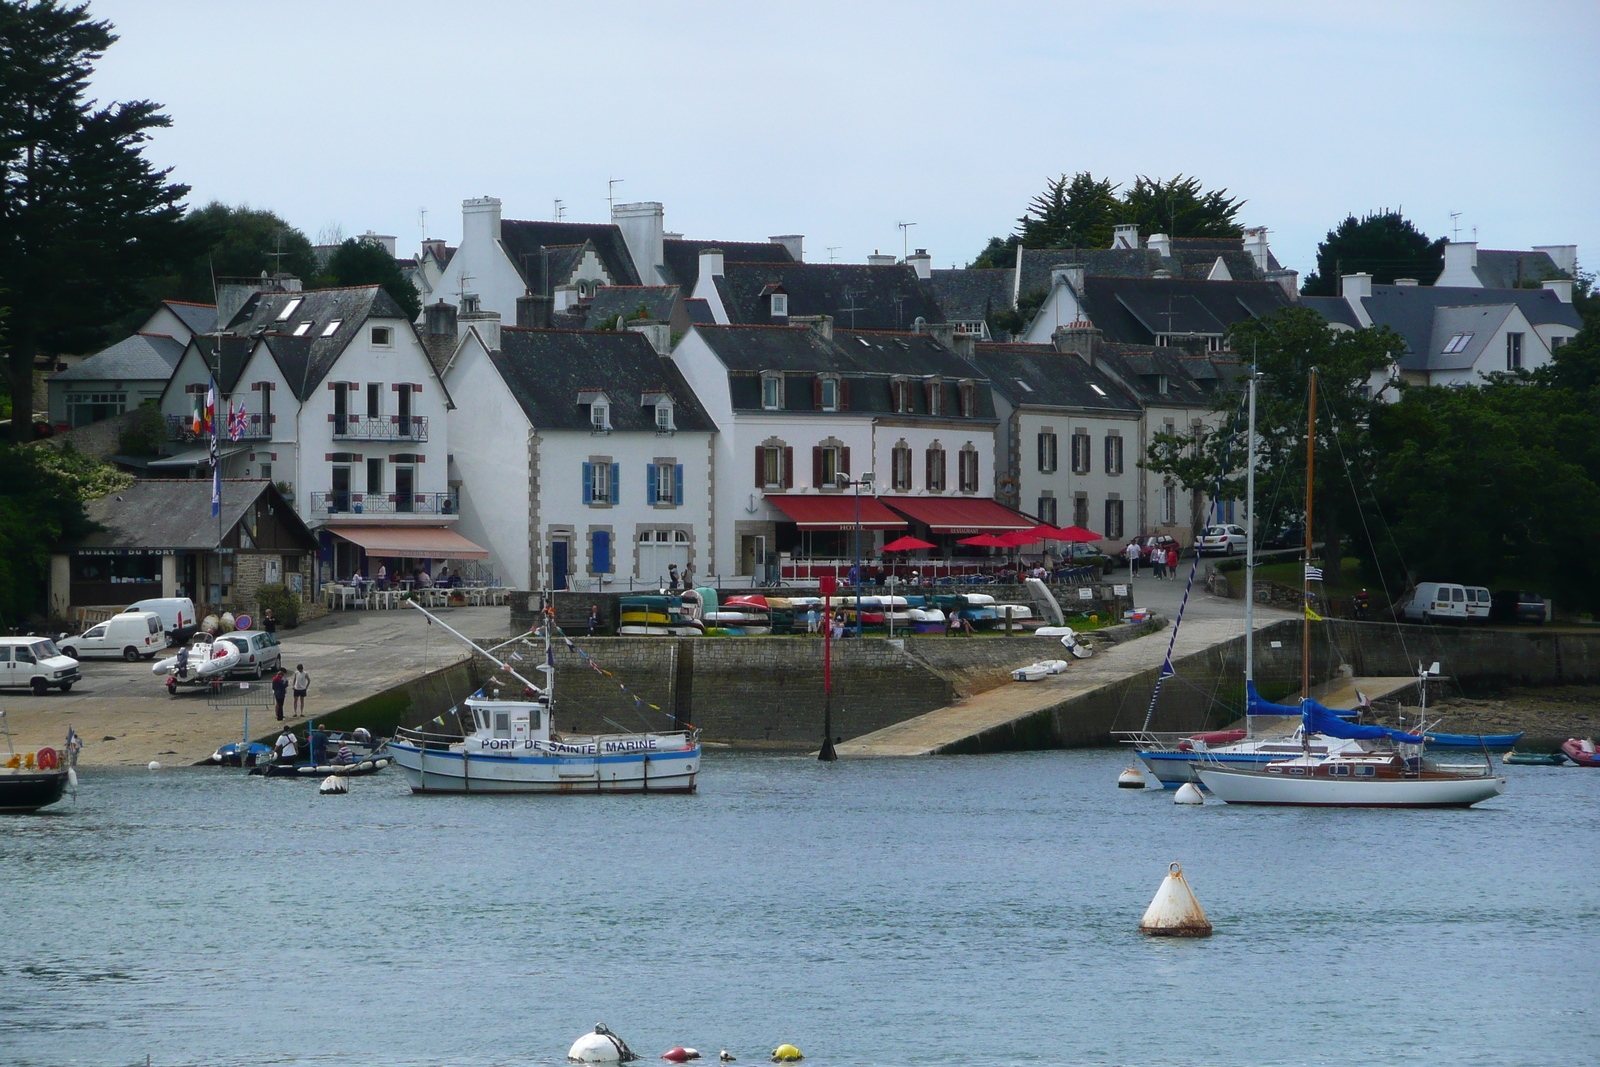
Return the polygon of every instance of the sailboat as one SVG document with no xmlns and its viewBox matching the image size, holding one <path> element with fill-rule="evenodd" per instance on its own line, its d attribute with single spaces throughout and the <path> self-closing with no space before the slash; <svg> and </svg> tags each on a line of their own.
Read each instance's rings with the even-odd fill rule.
<svg viewBox="0 0 1600 1067">
<path fill-rule="evenodd" d="M 536 684 L 413 601 L 407 603 L 524 686 L 525 699 L 505 699 L 492 683 L 463 702 L 472 727 L 465 737 L 446 736 L 409 728 L 398 728 L 388 747 L 414 793 L 693 793 L 702 757 L 697 730 L 583 735 L 558 733 L 555 728 L 555 672 L 552 640 L 555 623 L 550 608 L 543 613 L 539 630 L 544 642 L 543 685 Z"/>
<path fill-rule="evenodd" d="M 1438 665 L 1420 670 L 1423 701 L 1417 732 L 1350 723 L 1309 696 L 1310 620 L 1309 606 L 1303 623 L 1301 724 L 1299 736 L 1303 750 L 1299 755 L 1273 760 L 1257 767 L 1230 766 L 1203 756 L 1195 766 L 1200 782 L 1226 803 L 1302 806 L 1400 807 L 1467 807 L 1503 793 L 1506 784 L 1487 760 L 1483 768 L 1443 767 L 1425 757 L 1426 680 Z M 1308 413 L 1304 591 L 1308 606 L 1311 575 L 1317 369 L 1310 369 Z M 1252 714 L 1294 712 L 1291 707 L 1265 704 L 1247 680 L 1247 723 Z M 1319 737 L 1360 745 L 1312 752 L 1312 739 Z"/>
</svg>

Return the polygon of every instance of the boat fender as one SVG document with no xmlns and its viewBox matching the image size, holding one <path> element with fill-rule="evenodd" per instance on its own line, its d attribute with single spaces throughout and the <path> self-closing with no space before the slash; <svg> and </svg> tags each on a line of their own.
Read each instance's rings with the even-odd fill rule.
<svg viewBox="0 0 1600 1067">
<path fill-rule="evenodd" d="M 36 765 L 42 770 L 56 770 L 59 766 L 59 760 L 57 752 L 53 748 L 45 747 L 38 751 L 36 758 Z"/>
<path fill-rule="evenodd" d="M 1213 928 L 1183 875 L 1180 865 L 1173 861 L 1169 866 L 1169 871 L 1140 922 L 1140 931 L 1153 936 L 1208 937 L 1213 933 Z"/>
<path fill-rule="evenodd" d="M 661 1055 L 661 1059 L 677 1063 L 681 1063 L 701 1058 L 699 1052 L 695 1049 L 678 1046 L 666 1051 Z"/>
<path fill-rule="evenodd" d="M 147 768 L 150 771 L 158 771 L 161 769 L 161 765 L 159 761 L 152 760 L 148 763 Z"/>
<path fill-rule="evenodd" d="M 1138 767 L 1129 767 L 1121 772 L 1118 777 L 1117 784 L 1118 788 L 1127 789 L 1142 789 L 1146 787 L 1146 781 L 1143 773 Z"/>
<path fill-rule="evenodd" d="M 626 1063 L 639 1059 L 620 1037 L 601 1024 L 597 1024 L 593 1032 L 583 1035 L 574 1042 L 568 1053 L 568 1061 L 584 1063 Z"/>
<path fill-rule="evenodd" d="M 798 1061 L 804 1058 L 800 1050 L 792 1044 L 784 1043 L 772 1051 L 771 1062 L 787 1062 Z"/>
<path fill-rule="evenodd" d="M 319 794 L 324 795 L 340 795 L 349 793 L 350 787 L 347 779 L 332 775 L 328 775 L 319 785 Z"/>
<path fill-rule="evenodd" d="M 1174 803 L 1180 805 L 1201 805 L 1205 803 L 1204 796 L 1198 786 L 1191 782 L 1186 782 L 1175 792 Z"/>
<path fill-rule="evenodd" d="M 78 777 L 74 768 L 69 766 L 67 771 L 69 786 L 75 790 L 78 785 Z"/>
</svg>

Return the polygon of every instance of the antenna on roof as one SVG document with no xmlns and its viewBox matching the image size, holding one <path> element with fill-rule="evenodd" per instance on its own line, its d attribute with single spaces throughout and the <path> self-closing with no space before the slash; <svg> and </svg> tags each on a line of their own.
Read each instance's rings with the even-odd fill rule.
<svg viewBox="0 0 1600 1067">
<path fill-rule="evenodd" d="M 426 207 L 419 207 L 419 227 L 425 239 L 427 235 L 426 222 L 427 211 Z"/>
<path fill-rule="evenodd" d="M 276 251 L 265 253 L 266 256 L 271 257 L 275 259 L 275 274 L 281 273 L 281 258 L 288 253 L 282 252 L 282 231 L 281 229 L 276 232 Z"/>
<path fill-rule="evenodd" d="M 896 225 L 901 229 L 903 241 L 903 249 L 902 262 L 908 257 L 908 229 L 918 224 L 915 222 L 900 222 Z"/>
<path fill-rule="evenodd" d="M 1459 219 L 1462 213 L 1458 211 L 1449 213 L 1452 223 L 1452 242 L 1458 241 L 1459 236 Z"/>
<path fill-rule="evenodd" d="M 836 261 L 836 256 L 833 254 L 844 246 L 827 246 L 826 250 L 828 253 L 830 263 Z"/>
<path fill-rule="evenodd" d="M 610 210 L 614 211 L 614 186 L 625 181 L 625 179 L 608 179 L 608 206 Z"/>
<path fill-rule="evenodd" d="M 856 305 L 855 298 L 857 294 L 852 290 L 846 289 L 842 293 L 849 305 L 848 307 L 841 306 L 840 311 L 850 313 L 851 317 L 851 328 L 853 331 L 856 327 L 856 322 L 855 313 L 860 310 L 867 310 Z"/>
<path fill-rule="evenodd" d="M 555 198 L 553 204 L 553 221 L 558 222 L 562 221 L 565 209 L 562 198 Z"/>
</svg>

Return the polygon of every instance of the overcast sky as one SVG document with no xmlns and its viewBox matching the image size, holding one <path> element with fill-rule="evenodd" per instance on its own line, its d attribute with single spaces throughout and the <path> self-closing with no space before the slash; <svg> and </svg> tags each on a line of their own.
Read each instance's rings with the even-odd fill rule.
<svg viewBox="0 0 1600 1067">
<path fill-rule="evenodd" d="M 966 264 L 991 235 L 1005 234 L 1049 177 L 1085 169 L 1120 182 L 1184 172 L 1248 200 L 1239 221 L 1269 227 L 1277 256 L 1304 274 L 1313 268 L 1316 242 L 1346 214 L 1397 206 L 1431 236 L 1449 235 L 1457 211 L 1462 239 L 1501 249 L 1576 242 L 1583 264 L 1600 264 L 1596 177 L 1600 172 L 1600 3 L 1575 2 L 1105 3 L 685 3 L 357 0 L 92 0 L 91 11 L 114 22 L 121 39 L 102 62 L 92 90 L 103 100 L 145 98 L 161 102 L 174 123 L 148 149 L 201 204 L 212 199 L 273 209 L 315 239 L 328 228 L 396 234 L 404 254 L 424 235 L 459 241 L 462 198 L 498 195 L 507 218 L 550 218 L 559 197 L 570 221 L 605 221 L 609 178 L 619 201 L 661 200 L 668 229 L 696 238 L 743 241 L 803 232 L 809 260 L 859 261 L 874 250 L 901 251 L 900 221 L 940 267 Z"/>
</svg>

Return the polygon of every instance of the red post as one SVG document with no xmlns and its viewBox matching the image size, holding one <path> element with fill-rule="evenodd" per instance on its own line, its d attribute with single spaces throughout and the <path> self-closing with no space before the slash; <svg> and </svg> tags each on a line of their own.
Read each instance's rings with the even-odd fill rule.
<svg viewBox="0 0 1600 1067">
<path fill-rule="evenodd" d="M 831 599 L 837 588 L 837 577 L 830 575 L 819 577 L 819 589 L 824 599 L 824 737 L 818 759 L 827 763 L 837 759 L 832 735 L 831 712 L 831 632 L 832 628 Z"/>
</svg>

